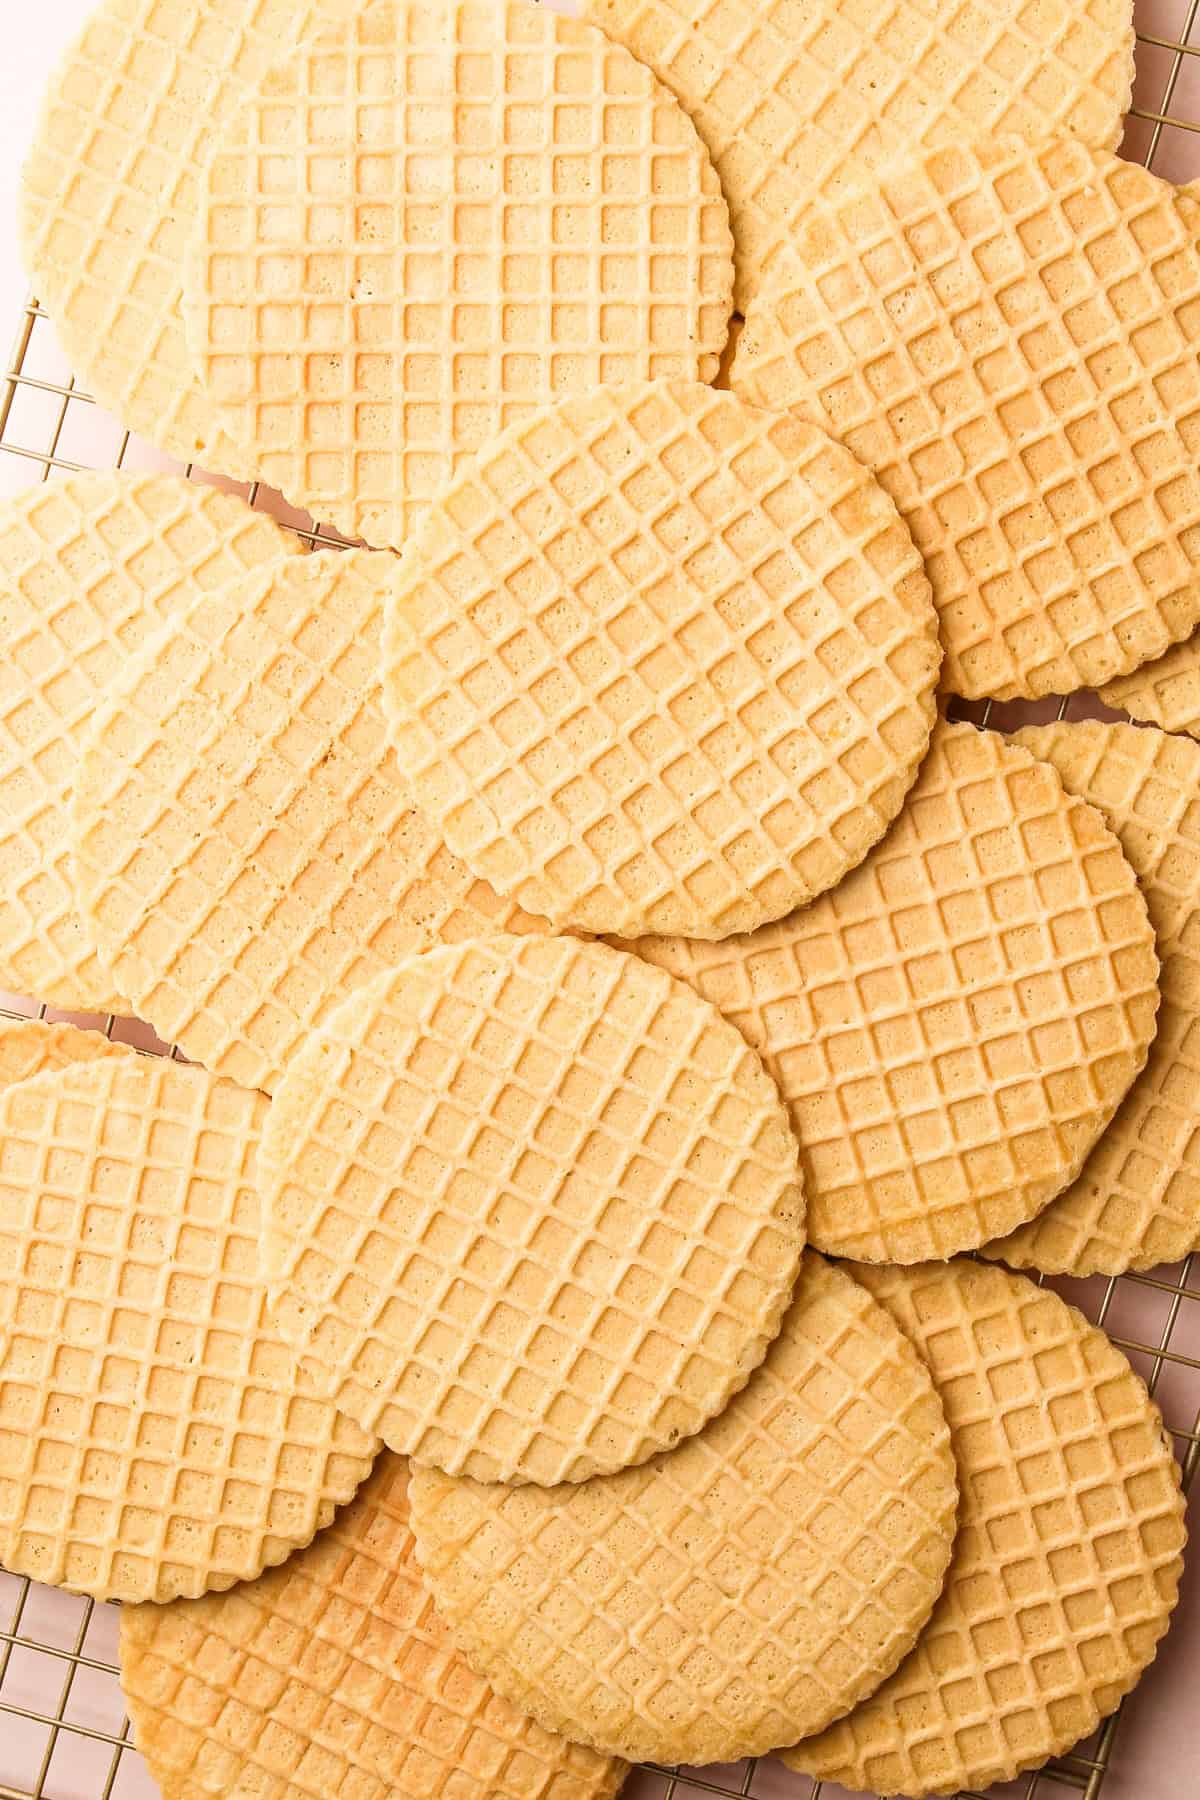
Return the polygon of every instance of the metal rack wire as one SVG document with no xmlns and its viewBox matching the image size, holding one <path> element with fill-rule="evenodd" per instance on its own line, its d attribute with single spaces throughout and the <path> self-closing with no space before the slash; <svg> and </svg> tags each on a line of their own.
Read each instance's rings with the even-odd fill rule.
<svg viewBox="0 0 1200 1800">
<path fill-rule="evenodd" d="M 158 1791 L 133 1747 L 116 1680 L 116 1611 L 0 1572 L 0 1800 L 155 1800 Z M 45 478 L 55 469 L 113 466 L 134 469 L 177 467 L 94 405 L 66 368 L 47 317 L 32 300 L 22 315 L 0 399 L 0 496 Z M 1200 1463 L 1200 1259 L 1199 1255 L 1182 1264 L 1116 1280 L 1055 1281 L 1056 1288 L 1106 1329 L 1148 1380 L 1173 1434 L 1187 1486 Z M 1200 175 L 1200 0 L 1138 0 L 1137 83 L 1122 152 L 1175 181 Z M 1196 1791 L 1193 1756 L 1176 1774 L 1151 1776 L 1152 1786 L 1122 1764 L 1122 1713 L 1070 1755 L 987 1796 L 963 1795 L 958 1800 L 1109 1800 L 1180 1800 Z M 840 1800 L 841 1790 L 794 1775 L 770 1760 L 703 1772 L 647 1767 L 631 1776 L 627 1800 L 738 1800 Z M 1084 695 L 1063 706 L 962 708 L 963 716 L 1008 727 L 1034 717 L 1077 716 L 1101 710 Z M 246 496 L 321 546 L 339 544 L 338 536 L 289 511 L 276 496 L 250 488 Z M 82 1019 L 155 1055 L 172 1053 L 143 1028 L 122 1020 Z M 46 1016 L 37 1003 L 8 996 L 0 1015 Z"/>
</svg>

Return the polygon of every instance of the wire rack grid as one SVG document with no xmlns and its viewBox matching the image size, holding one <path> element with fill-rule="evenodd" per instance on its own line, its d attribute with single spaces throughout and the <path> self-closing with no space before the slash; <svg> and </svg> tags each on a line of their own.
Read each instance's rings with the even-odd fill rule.
<svg viewBox="0 0 1200 1800">
<path fill-rule="evenodd" d="M 116 1677 L 117 1610 L 0 1572 L 0 1800 L 157 1800 L 158 1790 L 134 1748 Z M 1180 1800 L 1200 1794 L 1200 1735 L 1188 1704 L 1189 1672 L 1200 1660 L 1200 1581 L 1185 1600 L 1156 1667 L 1125 1707 L 1069 1756 L 984 1795 L 962 1794 L 960 1800 Z M 0 398 L 0 497 L 63 470 L 86 467 L 171 470 L 180 467 L 123 428 L 78 388 L 55 340 L 51 322 L 34 299 L 24 308 Z M 1163 1409 L 1189 1489 L 1200 1461 L 1200 1261 L 1200 1254 L 1179 1265 L 1115 1279 L 1054 1282 L 1054 1286 L 1106 1329 L 1144 1376 Z M 1174 181 L 1200 176 L 1200 0 L 1137 0 L 1137 78 L 1122 153 Z M 713 1769 L 683 1770 L 645 1766 L 631 1774 L 625 1800 L 848 1800 L 843 1790 L 790 1773 L 772 1759 Z M 176 1054 L 142 1024 L 52 1011 L 29 998 L 0 995 L 0 1015 L 65 1018 L 96 1027 L 152 1056 Z M 1087 695 L 1061 702 L 960 707 L 959 715 L 1004 728 L 1045 718 L 1104 714 Z M 238 490 L 317 546 L 333 547 L 344 541 L 264 490 Z M 186 469 L 193 480 L 214 480 L 200 469 Z"/>
</svg>

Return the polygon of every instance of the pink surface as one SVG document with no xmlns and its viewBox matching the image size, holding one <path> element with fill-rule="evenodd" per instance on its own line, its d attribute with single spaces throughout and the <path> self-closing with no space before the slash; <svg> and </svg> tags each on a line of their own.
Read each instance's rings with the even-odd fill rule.
<svg viewBox="0 0 1200 1800">
<path fill-rule="evenodd" d="M 24 1583 L 0 1570 L 0 1794 L 51 1800 L 152 1800 L 158 1791 L 131 1748 L 115 1675 L 117 1611 Z M 1200 1793 L 1200 1719 L 1200 1555 L 1190 1559 L 1180 1610 L 1156 1665 L 1122 1712 L 1101 1784 L 1088 1788 L 1097 1746 L 1082 1746 L 1068 1772 L 1034 1774 L 989 1794 L 988 1800 L 1063 1800 L 1087 1790 L 1089 1800 L 1187 1800 Z M 148 469 L 173 466 L 151 447 L 125 437 L 118 422 L 83 400 L 63 396 L 70 376 L 47 321 L 37 320 L 0 444 L 0 497 L 39 478 L 48 450 L 66 462 Z M 1166 1346 L 1162 1356 L 1131 1348 L 1131 1358 L 1154 1385 L 1168 1422 L 1178 1432 L 1194 1432 L 1200 1412 L 1200 1271 L 1199 1267 L 1155 1271 L 1150 1279 L 1056 1283 L 1061 1292 L 1128 1346 Z M 1124 146 L 1126 154 L 1179 182 L 1200 175 L 1200 135 L 1186 123 L 1200 120 L 1200 0 L 1138 0 L 1137 27 L 1147 41 L 1139 44 L 1137 85 Z M 87 0 L 44 0 L 22 11 L 20 35 L 14 34 L 16 0 L 0 0 L 10 32 L 0 59 L 0 340 L 15 334 L 24 290 L 9 225 L 16 174 L 45 74 L 88 10 Z M 814 1785 L 769 1761 L 682 1774 L 637 1772 L 626 1789 L 630 1800 L 698 1800 L 702 1794 L 747 1795 L 756 1800 L 809 1800 Z M 1002 727 L 1056 713 L 1054 702 L 1031 708 L 996 707 L 989 722 Z M 118 1020 L 112 1034 L 147 1050 L 163 1049 L 147 1026 Z M 305 523 L 262 494 L 256 500 L 297 525 Z M 0 1006 L 30 1011 L 29 1003 L 0 995 Z M 824 1786 L 820 1800 L 844 1800 L 841 1791 Z M 1070 703 L 1073 714 L 1089 708 L 1079 700 Z"/>
</svg>

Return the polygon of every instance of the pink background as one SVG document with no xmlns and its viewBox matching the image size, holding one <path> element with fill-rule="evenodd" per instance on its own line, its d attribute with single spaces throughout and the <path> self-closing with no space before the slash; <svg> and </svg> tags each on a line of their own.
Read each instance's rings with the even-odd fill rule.
<svg viewBox="0 0 1200 1800">
<path fill-rule="evenodd" d="M 131 1747 L 115 1674 L 117 1611 L 23 1582 L 0 1571 L 0 1795 L 43 1800 L 152 1800 L 158 1791 Z M 1200 1793 L 1200 1555 L 1189 1562 L 1182 1602 L 1159 1660 L 1122 1712 L 1109 1742 L 1085 1745 L 1057 1771 L 1035 1773 L 990 1794 L 986 1800 L 1064 1800 L 1071 1794 L 1106 1800 L 1187 1800 Z M 1200 1263 L 1118 1281 L 1057 1282 L 1061 1292 L 1106 1326 L 1153 1385 L 1183 1458 L 1195 1448 L 1200 1406 Z M 150 468 L 174 466 L 70 389 L 70 376 L 46 319 L 35 319 L 0 438 L 0 495 L 25 487 L 53 463 Z M 1200 87 L 1200 0 L 1138 0 L 1138 76 L 1125 153 L 1179 182 L 1200 174 Z M 0 54 L 0 347 L 21 328 L 26 284 L 18 265 L 11 221 L 17 171 L 46 74 L 88 10 L 86 0 L 0 0 L 8 33 Z M 675 1775 L 642 1771 L 630 1778 L 628 1800 L 697 1800 L 705 1794 L 754 1796 L 756 1800 L 811 1800 L 813 1784 L 770 1762 Z M 147 1048 L 159 1047 L 146 1028 L 119 1022 L 114 1033 Z M 1016 708 L 996 708 L 990 722 L 1004 727 L 1017 723 Z M 274 496 L 263 493 L 254 503 L 287 516 Z M 820 1800 L 842 1800 L 842 1791 L 824 1785 Z M 30 1011 L 30 1005 L 0 995 L 0 1005 Z M 1020 713 L 1054 716 L 1052 704 Z"/>
</svg>

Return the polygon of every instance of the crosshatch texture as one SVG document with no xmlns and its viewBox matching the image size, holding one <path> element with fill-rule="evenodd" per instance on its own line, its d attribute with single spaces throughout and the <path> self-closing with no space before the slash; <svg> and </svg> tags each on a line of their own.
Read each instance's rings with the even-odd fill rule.
<svg viewBox="0 0 1200 1800">
<path fill-rule="evenodd" d="M 196 602 L 122 671 L 85 744 L 73 796 L 71 836 L 78 900 L 97 943 L 143 1018 L 198 1061 L 249 1086 L 271 1087 L 310 1027 L 358 985 L 441 936 L 464 937 L 492 929 L 534 929 L 538 923 L 500 899 L 445 850 L 437 833 L 412 807 L 409 791 L 386 740 L 377 676 L 381 597 L 390 556 L 348 551 L 298 558 L 272 575 L 256 574 Z"/>
<path fill-rule="evenodd" d="M 43 1073 L 107 1058 L 132 1059 L 137 1053 L 125 1044 L 111 1040 L 95 1030 L 82 1029 L 70 1024 L 53 1024 L 33 1019 L 9 1019 L 0 1014 L 0 1089 Z"/>
<path fill-rule="evenodd" d="M 207 172 L 204 222 L 185 271 L 187 332 L 208 393 L 235 438 L 252 449 L 258 475 L 354 539 L 402 548 L 419 511 L 481 443 L 557 394 L 646 377 L 712 378 L 727 334 L 734 280 L 727 209 L 707 154 L 678 103 L 640 64 L 594 29 L 517 0 L 380 0 L 276 67 L 219 145 Z"/>
<path fill-rule="evenodd" d="M 716 938 L 779 916 L 837 881 L 885 831 L 901 805 L 929 740 L 939 655 L 928 580 L 891 502 L 843 448 L 818 431 L 697 384 L 654 384 L 606 391 L 547 408 L 497 440 L 425 516 L 400 563 L 385 615 L 383 688 L 394 743 L 419 805 L 443 826 L 449 846 L 492 883 L 557 924 L 624 934 L 669 930 Z"/>
<path fill-rule="evenodd" d="M 69 1007 L 129 1011 L 128 1001 L 113 989 L 110 971 L 94 954 L 76 904 L 70 869 L 67 808 L 85 729 L 128 660 L 162 624 L 205 592 L 302 548 L 298 540 L 235 496 L 173 477 L 90 472 L 67 473 L 0 506 L 0 985 Z"/>
<path fill-rule="evenodd" d="M 679 97 L 711 152 L 730 206 L 736 249 L 738 306 L 745 311 L 778 249 L 787 243 L 806 207 L 860 182 L 895 155 L 956 140 L 1012 135 L 1034 140 L 1068 133 L 1098 147 L 1115 149 L 1130 96 L 1133 46 L 1132 0 L 986 0 L 817 0 L 764 0 L 742 7 L 715 0 L 583 0 L 582 13 L 625 45 Z"/>
<path fill-rule="evenodd" d="M 124 1800 L 152 1794 L 149 1777 L 129 1738 L 116 1684 L 116 1610 L 21 1580 L 0 1578 L 0 1742 L 5 1746 L 4 1777 L 22 1800 L 66 1785 Z M 146 452 L 72 386 L 65 361 L 55 354 L 50 318 L 32 301 L 9 329 L 16 342 L 0 392 L 0 485 L 11 491 L 69 463 L 137 465 Z M 1164 1407 L 1190 1487 L 1200 1453 L 1193 1374 L 1198 1345 L 1197 1272 L 1192 1258 L 1177 1266 L 1071 1287 L 1086 1311 L 1135 1357 Z M 1175 1779 L 1175 1731 L 1159 1730 L 1164 1713 L 1173 1728 L 1188 1703 L 1188 1619 L 1181 1615 L 1143 1690 L 1088 1741 L 1019 1783 L 1019 1800 L 1058 1800 L 1087 1791 L 1089 1800 L 1146 1800 L 1147 1787 Z M 1123 154 L 1182 180 L 1200 164 L 1194 114 L 1196 80 L 1200 17 L 1189 26 L 1191 0 L 1137 0 L 1139 78 Z M 726 1800 L 749 1795 L 764 1800 L 809 1800 L 810 1783 L 771 1760 L 705 1769 L 699 1776 L 660 1768 L 636 1771 L 629 1789 L 640 1800 L 680 1800 L 697 1786 Z M 322 546 L 330 540 L 320 525 L 301 531 Z M 1087 697 L 1071 702 L 1072 717 L 1090 704 Z M 258 507 L 277 504 L 264 489 Z M 1016 709 L 1004 709 L 1011 727 Z"/>
<path fill-rule="evenodd" d="M 262 1096 L 170 1061 L 115 1057 L 37 1076 L 0 1093 L 0 1558 L 7 1569 L 103 1598 L 165 1601 L 246 1580 L 308 1542 L 368 1474 L 377 1444 L 318 1395 L 270 1321 L 259 1267 L 260 1201 L 253 1185 L 255 1155 L 266 1103 Z"/>
<path fill-rule="evenodd" d="M 859 1285 L 807 1251 L 794 1302 L 764 1362 L 740 1395 L 695 1437 L 643 1467 L 569 1486 L 506 1488 L 414 1469 L 410 1492 L 418 1554 L 437 1603 L 472 1661 L 506 1695 L 551 1728 L 622 1754 L 670 1762 L 728 1761 L 793 1741 L 871 1691 L 911 1647 L 942 1585 L 955 1527 L 957 1489 L 947 1427 L 926 1370 L 899 1331 Z"/>
<path fill-rule="evenodd" d="M 181 277 L 184 250 L 200 218 L 202 170 L 222 123 L 238 111 L 261 74 L 292 43 L 345 15 L 355 0 L 207 0 L 202 9 L 192 0 L 103 0 L 63 59 L 48 94 L 23 174 L 18 213 L 23 260 L 82 385 L 130 427 L 184 462 L 203 458 L 211 468 L 245 478 L 252 472 L 244 451 L 221 430 L 193 372 L 183 332 Z"/>
<path fill-rule="evenodd" d="M 407 1466 L 386 1452 L 357 1496 L 309 1548 L 253 1582 L 165 1609 L 147 1605 L 123 1609 L 121 1627 L 122 1680 L 136 1739 L 167 1800 L 253 1794 L 257 1800 L 586 1800 L 612 1800 L 623 1782 L 625 1765 L 545 1731 L 498 1696 L 457 1651 L 424 1584 L 409 1523 Z"/>
<path fill-rule="evenodd" d="M 322 1370 L 340 1409 L 414 1459 L 489 1480 L 574 1481 L 643 1460 L 705 1424 L 761 1361 L 789 1303 L 804 1235 L 797 1153 L 776 1089 L 739 1033 L 688 988 L 622 952 L 577 940 L 505 937 L 427 952 L 355 994 L 293 1062 L 273 1104 L 262 1151 L 267 1266 L 275 1318 L 287 1338 Z"/>
<path fill-rule="evenodd" d="M 1018 1267 L 1073 1274 L 1114 1273 L 1181 1260 L 1200 1244 L 1200 1146 L 1195 1125 L 1200 1083 L 1200 744 L 1129 725 L 1083 721 L 1022 729 L 1015 740 L 1053 764 L 1070 791 L 1101 810 L 1137 874 L 1159 942 L 1161 1002 L 1156 1032 L 1145 1066 L 1073 1184 L 1037 1216 L 985 1252 Z"/>
<path fill-rule="evenodd" d="M 1158 1410 L 1126 1360 L 1082 1314 L 1019 1275 L 960 1261 L 903 1269 L 852 1268 L 927 1363 L 950 1426 L 962 1497 L 959 1532 L 945 1587 L 912 1653 L 874 1695 L 822 1735 L 798 1747 L 784 1759 L 800 1770 L 854 1789 L 947 1793 L 1007 1779 L 1084 1739 L 1119 1702 L 1154 1656 L 1178 1597 L 1186 1532 L 1178 1469 Z"/>
<path fill-rule="evenodd" d="M 1056 774 L 995 734 L 940 723 L 905 810 L 884 841 L 833 892 L 775 925 L 713 945 L 682 939 L 638 939 L 637 952 L 689 983 L 735 1022 L 766 1063 L 787 1103 L 801 1148 L 810 1242 L 831 1253 L 878 1261 L 915 1262 L 976 1247 L 1027 1220 L 1070 1182 L 1147 1057 L 1158 1001 L 1153 931 L 1131 869 L 1097 811 L 1067 796 Z"/>
<path fill-rule="evenodd" d="M 890 492 L 926 559 L 945 643 L 944 687 L 962 698 L 1036 696 L 1098 686 L 1190 633 L 1200 617 L 1200 206 L 1141 168 L 1068 141 L 1033 149 L 1018 145 L 950 149 L 885 170 L 878 187 L 813 216 L 752 308 L 735 357 L 731 386 L 751 402 L 791 406 L 844 441 Z"/>
</svg>

